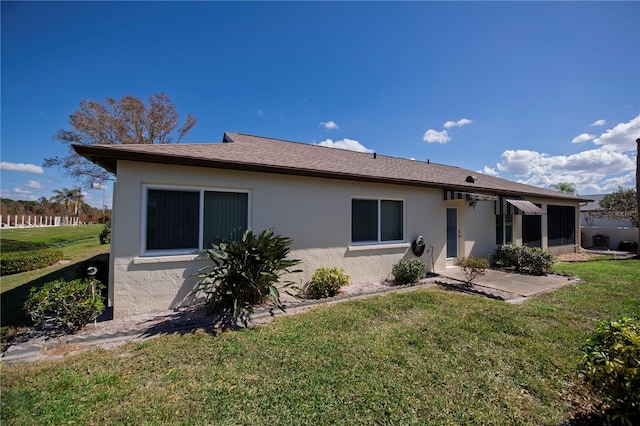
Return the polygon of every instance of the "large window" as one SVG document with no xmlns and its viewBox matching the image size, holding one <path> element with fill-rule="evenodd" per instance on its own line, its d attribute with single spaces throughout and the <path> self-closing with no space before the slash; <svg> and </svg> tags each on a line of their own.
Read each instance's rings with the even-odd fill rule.
<svg viewBox="0 0 640 426">
<path fill-rule="evenodd" d="M 403 201 L 399 200 L 379 199 L 352 199 L 352 242 L 357 243 L 368 243 L 404 241 L 404 212 Z"/>
<path fill-rule="evenodd" d="M 569 206 L 547 205 L 548 225 L 548 246 L 572 245 L 575 244 L 575 236 L 576 222 L 575 207 Z"/>
<path fill-rule="evenodd" d="M 239 237 L 243 231 L 247 229 L 249 224 L 249 197 L 247 192 L 214 191 L 198 189 L 191 190 L 156 188 L 146 188 L 146 213 L 144 217 L 145 229 L 143 252 L 160 252 L 175 253 L 186 252 L 208 248 L 213 243 Z"/>
</svg>

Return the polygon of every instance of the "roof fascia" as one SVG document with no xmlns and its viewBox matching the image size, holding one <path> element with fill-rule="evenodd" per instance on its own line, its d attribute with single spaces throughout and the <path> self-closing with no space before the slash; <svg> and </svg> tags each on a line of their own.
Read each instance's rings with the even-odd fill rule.
<svg viewBox="0 0 640 426">
<path fill-rule="evenodd" d="M 73 144 L 73 149 L 79 154 L 117 176 L 117 162 L 121 160 L 137 162 L 166 164 L 235 170 L 303 176 L 353 181 L 403 185 L 459 191 L 471 191 L 488 195 L 519 196 L 524 195 L 575 201 L 580 202 L 589 201 L 589 199 L 573 196 L 569 197 L 561 195 L 539 194 L 528 192 L 501 190 L 476 186 L 469 186 L 400 179 L 369 176 L 337 172 L 304 169 L 289 167 L 256 164 L 230 161 L 225 161 L 188 157 L 180 157 L 172 155 L 132 151 L 123 151 L 105 146 L 87 145 L 81 145 Z"/>
</svg>

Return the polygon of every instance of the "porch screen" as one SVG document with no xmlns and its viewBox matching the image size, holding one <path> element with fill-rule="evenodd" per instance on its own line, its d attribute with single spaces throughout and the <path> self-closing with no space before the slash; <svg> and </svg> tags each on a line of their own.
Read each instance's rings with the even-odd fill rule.
<svg viewBox="0 0 640 426">
<path fill-rule="evenodd" d="M 570 245 L 575 244 L 575 238 L 576 220 L 575 207 L 569 206 L 547 205 L 548 225 L 548 245 L 551 246 Z"/>
</svg>

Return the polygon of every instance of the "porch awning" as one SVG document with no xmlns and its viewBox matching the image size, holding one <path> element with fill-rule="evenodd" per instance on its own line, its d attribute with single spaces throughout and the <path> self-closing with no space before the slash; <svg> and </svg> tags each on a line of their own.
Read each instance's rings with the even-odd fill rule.
<svg viewBox="0 0 640 426">
<path fill-rule="evenodd" d="M 480 201 L 495 201 L 499 197 L 491 195 L 467 192 L 459 191 L 448 190 L 444 190 L 444 200 L 460 200 L 473 201 L 471 200 Z"/>
<path fill-rule="evenodd" d="M 524 198 L 515 196 L 501 196 L 498 204 L 496 201 L 496 215 L 544 215 L 544 210 Z"/>
</svg>

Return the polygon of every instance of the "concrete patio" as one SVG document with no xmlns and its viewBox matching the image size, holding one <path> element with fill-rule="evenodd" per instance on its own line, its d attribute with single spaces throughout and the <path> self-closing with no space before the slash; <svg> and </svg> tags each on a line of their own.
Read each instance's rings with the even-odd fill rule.
<svg viewBox="0 0 640 426">
<path fill-rule="evenodd" d="M 474 285 L 509 293 L 519 297 L 528 297 L 565 286 L 575 281 L 576 277 L 571 277 L 556 275 L 535 276 L 531 275 L 519 274 L 492 269 L 488 269 L 485 275 L 474 280 Z M 452 267 L 440 272 L 440 276 L 458 281 L 464 282 L 465 278 L 462 269 L 458 267 Z"/>
</svg>

